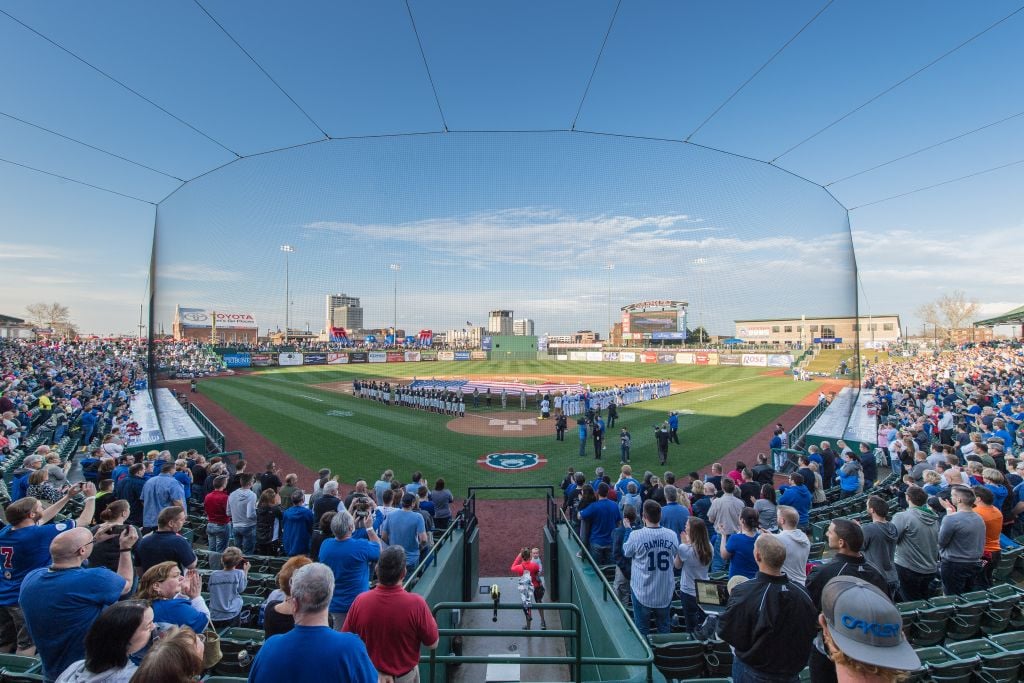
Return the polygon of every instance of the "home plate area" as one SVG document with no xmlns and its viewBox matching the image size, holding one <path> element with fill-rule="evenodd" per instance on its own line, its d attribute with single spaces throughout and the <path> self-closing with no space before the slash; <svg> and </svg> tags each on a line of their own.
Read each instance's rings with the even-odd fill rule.
<svg viewBox="0 0 1024 683">
<path fill-rule="evenodd" d="M 530 437 L 546 435 L 554 435 L 555 428 L 554 419 L 541 420 L 536 413 L 516 412 L 507 411 L 482 415 L 471 413 L 465 416 L 450 420 L 447 424 L 447 428 L 458 433 L 480 436 L 494 436 L 498 435 L 514 437 Z"/>
<path fill-rule="evenodd" d="M 534 427 L 538 424 L 536 419 L 525 419 L 519 420 L 515 419 L 511 420 L 499 419 L 489 419 L 489 426 L 494 427 L 499 427 L 504 431 L 523 431 L 523 427 Z"/>
</svg>

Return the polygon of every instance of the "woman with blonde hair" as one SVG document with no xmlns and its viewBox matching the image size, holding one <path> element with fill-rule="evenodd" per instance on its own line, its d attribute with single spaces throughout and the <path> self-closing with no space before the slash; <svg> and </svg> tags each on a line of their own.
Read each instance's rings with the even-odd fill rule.
<svg viewBox="0 0 1024 683">
<path fill-rule="evenodd" d="M 203 673 L 203 661 L 205 649 L 205 637 L 186 627 L 172 627 L 161 634 L 158 640 L 152 645 L 133 676 L 130 683 L 192 683 Z"/>
<path fill-rule="evenodd" d="M 196 633 L 203 633 L 210 623 L 209 609 L 201 595 L 201 577 L 194 569 L 189 571 L 187 575 L 182 574 L 177 563 L 173 561 L 167 561 L 155 565 L 145 572 L 141 578 L 135 598 L 148 601 L 153 609 L 156 622 L 191 627 Z"/>
</svg>

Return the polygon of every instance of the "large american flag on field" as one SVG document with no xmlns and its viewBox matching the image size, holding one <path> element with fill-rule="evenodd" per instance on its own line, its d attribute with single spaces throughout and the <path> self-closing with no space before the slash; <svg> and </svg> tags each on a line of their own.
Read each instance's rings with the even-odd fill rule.
<svg viewBox="0 0 1024 683">
<path fill-rule="evenodd" d="M 531 384 L 513 381 L 453 379 L 416 379 L 409 386 L 415 389 L 436 389 L 459 392 L 463 394 L 472 394 L 475 389 L 479 389 L 480 394 L 485 394 L 489 388 L 492 395 L 500 395 L 503 388 L 509 396 L 517 396 L 522 391 L 529 395 L 562 393 L 563 394 L 583 392 L 584 386 L 578 383 L 553 383 Z"/>
</svg>

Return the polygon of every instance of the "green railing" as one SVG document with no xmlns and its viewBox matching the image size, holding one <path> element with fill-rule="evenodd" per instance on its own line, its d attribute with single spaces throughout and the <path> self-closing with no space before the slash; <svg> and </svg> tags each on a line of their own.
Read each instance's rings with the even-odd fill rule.
<svg viewBox="0 0 1024 683">
<path fill-rule="evenodd" d="M 190 402 L 185 404 L 185 408 L 187 413 L 194 421 L 212 445 L 215 452 L 220 453 L 226 451 L 226 439 L 222 431 L 197 407 Z"/>
<path fill-rule="evenodd" d="M 478 664 L 501 663 L 528 664 L 570 664 L 573 668 L 573 682 L 582 683 L 582 664 L 622 664 L 621 660 L 610 658 L 583 658 L 580 644 L 582 633 L 582 614 L 579 606 L 569 603 L 537 603 L 533 605 L 533 610 L 568 612 L 573 615 L 574 629 L 556 629 L 528 632 L 530 638 L 568 638 L 572 641 L 575 654 L 571 656 L 490 656 L 438 655 L 436 648 L 426 657 L 421 657 L 421 663 L 429 663 L 428 682 L 435 683 L 435 675 L 438 663 L 473 663 Z M 497 611 L 522 611 L 522 605 L 506 603 L 454 602 L 442 602 L 433 606 L 432 611 L 435 617 L 440 610 L 493 610 L 496 616 Z M 438 636 L 519 637 L 524 636 L 523 629 L 483 629 L 441 628 Z"/>
<path fill-rule="evenodd" d="M 824 412 L 828 405 L 827 403 L 819 402 L 809 411 L 807 415 L 798 422 L 788 433 L 789 439 L 789 443 L 794 445 L 804 437 L 810 429 L 813 423 Z"/>
</svg>

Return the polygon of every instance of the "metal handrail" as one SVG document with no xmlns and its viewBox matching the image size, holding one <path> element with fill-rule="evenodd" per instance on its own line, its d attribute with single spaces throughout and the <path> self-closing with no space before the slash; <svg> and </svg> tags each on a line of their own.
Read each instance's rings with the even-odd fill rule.
<svg viewBox="0 0 1024 683">
<path fill-rule="evenodd" d="M 185 404 L 186 413 L 190 416 L 207 438 L 216 447 L 218 452 L 223 452 L 226 448 L 226 438 L 223 432 L 197 407 L 193 403 L 189 402 Z"/>
<path fill-rule="evenodd" d="M 437 663 L 508 663 L 531 664 L 571 664 L 574 668 L 574 682 L 582 683 L 582 664 L 591 662 L 582 657 L 582 649 L 579 645 L 582 637 L 582 612 L 577 605 L 570 603 L 537 603 L 532 608 L 547 611 L 571 612 L 574 616 L 575 629 L 569 630 L 559 630 L 528 632 L 529 637 L 567 637 L 575 639 L 575 656 L 501 656 L 493 657 L 457 655 L 438 655 L 436 648 L 431 651 L 429 656 L 420 658 L 420 663 L 429 663 L 429 682 L 434 683 Z M 473 610 L 522 610 L 522 605 L 507 603 L 490 604 L 478 602 L 441 602 L 434 605 L 431 610 L 435 618 L 439 610 L 446 609 Z M 492 636 L 521 636 L 525 633 L 520 629 L 492 629 L 470 630 L 468 629 L 439 629 L 439 636 L 473 635 Z M 624 663 L 619 660 L 611 660 L 615 662 Z"/>
</svg>

